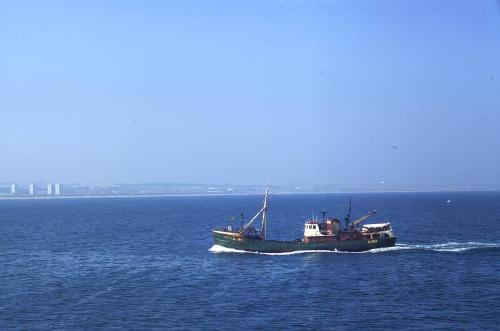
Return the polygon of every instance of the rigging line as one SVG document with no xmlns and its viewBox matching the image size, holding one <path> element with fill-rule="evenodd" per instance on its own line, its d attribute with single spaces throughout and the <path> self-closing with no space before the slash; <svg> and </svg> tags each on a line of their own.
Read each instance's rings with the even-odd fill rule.
<svg viewBox="0 0 500 331">
<path fill-rule="evenodd" d="M 264 206 L 244 227 L 244 229 L 245 229 L 253 223 L 253 221 L 255 221 L 259 215 L 263 212 L 266 207 Z"/>
</svg>

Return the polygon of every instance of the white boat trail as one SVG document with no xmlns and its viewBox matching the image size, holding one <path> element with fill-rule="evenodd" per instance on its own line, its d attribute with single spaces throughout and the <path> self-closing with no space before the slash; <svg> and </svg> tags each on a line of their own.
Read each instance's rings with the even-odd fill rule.
<svg viewBox="0 0 500 331">
<path fill-rule="evenodd" d="M 401 243 L 391 247 L 377 248 L 361 252 L 347 252 L 323 250 L 302 250 L 290 252 L 276 253 L 267 253 L 253 252 L 228 248 L 218 245 L 214 245 L 208 250 L 213 253 L 229 253 L 246 254 L 269 255 L 273 256 L 276 255 L 284 255 L 282 256 L 301 254 L 323 253 L 338 254 L 370 254 L 396 252 L 409 251 L 424 251 L 450 253 L 455 253 L 475 250 L 488 249 L 495 249 L 500 248 L 500 243 L 468 242 L 461 243 L 457 242 L 447 242 L 449 243 L 433 244 L 409 244 Z"/>
</svg>

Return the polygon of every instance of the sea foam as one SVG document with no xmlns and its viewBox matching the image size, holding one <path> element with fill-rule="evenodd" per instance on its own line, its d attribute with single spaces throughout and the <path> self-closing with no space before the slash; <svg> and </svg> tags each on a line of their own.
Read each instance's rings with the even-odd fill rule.
<svg viewBox="0 0 500 331">
<path fill-rule="evenodd" d="M 252 252 L 230 248 L 228 248 L 218 245 L 214 245 L 208 250 L 214 253 L 230 253 L 249 254 L 272 255 L 293 255 L 300 254 L 323 253 L 357 254 L 363 254 L 370 253 L 368 254 L 393 252 L 416 251 L 422 251 L 445 252 L 453 253 L 460 252 L 483 249 L 492 249 L 500 248 L 500 244 L 496 243 L 470 242 L 461 243 L 457 242 L 447 242 L 449 243 L 433 244 L 407 244 L 403 243 L 390 247 L 376 248 L 361 252 L 348 252 L 324 250 L 302 250 L 290 252 L 276 253 L 270 253 Z"/>
</svg>

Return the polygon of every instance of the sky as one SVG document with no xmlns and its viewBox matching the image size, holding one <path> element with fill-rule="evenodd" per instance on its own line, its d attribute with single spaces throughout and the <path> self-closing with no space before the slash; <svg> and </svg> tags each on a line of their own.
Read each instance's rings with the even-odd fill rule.
<svg viewBox="0 0 500 331">
<path fill-rule="evenodd" d="M 256 185 L 375 185 L 397 187 L 498 187 L 500 183 L 500 2 L 489 1 L 173 1 L 0 1 L 0 182 L 125 183 L 163 182 Z"/>
</svg>

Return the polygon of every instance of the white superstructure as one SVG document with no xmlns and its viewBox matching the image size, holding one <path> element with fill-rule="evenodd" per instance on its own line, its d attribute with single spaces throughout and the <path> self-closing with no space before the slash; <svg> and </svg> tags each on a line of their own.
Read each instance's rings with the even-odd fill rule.
<svg viewBox="0 0 500 331">
<path fill-rule="evenodd" d="M 395 236 L 391 226 L 390 223 L 377 223 L 373 224 L 369 224 L 363 225 L 362 229 L 361 230 L 362 234 L 371 234 L 372 239 L 373 238 L 386 237 L 393 237 Z"/>
<path fill-rule="evenodd" d="M 304 227 L 304 237 L 311 237 L 322 236 L 322 235 L 319 228 L 319 224 L 311 224 L 307 222 Z"/>
</svg>

